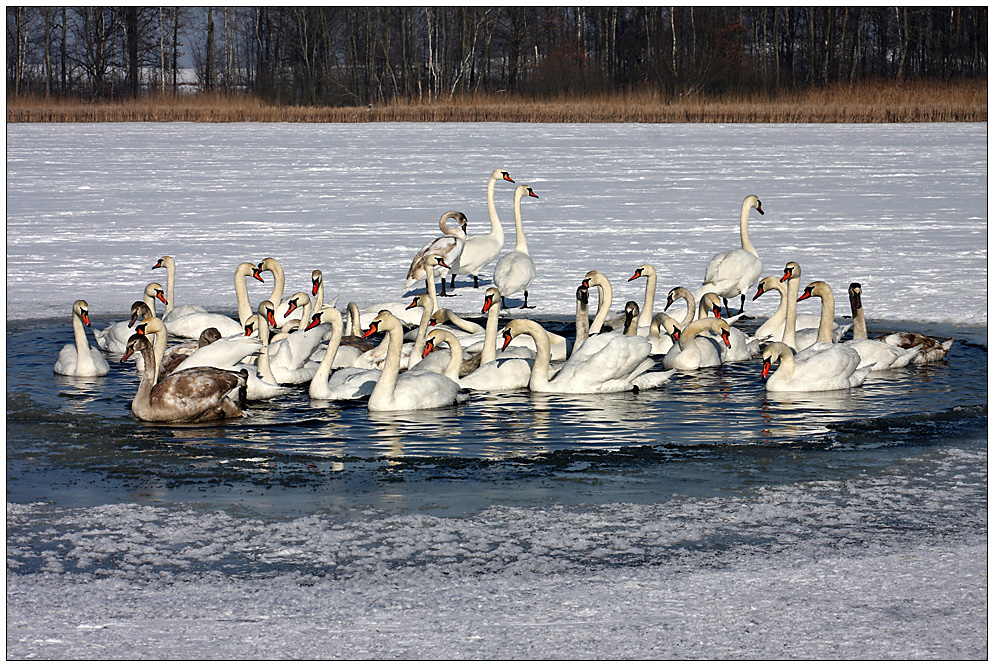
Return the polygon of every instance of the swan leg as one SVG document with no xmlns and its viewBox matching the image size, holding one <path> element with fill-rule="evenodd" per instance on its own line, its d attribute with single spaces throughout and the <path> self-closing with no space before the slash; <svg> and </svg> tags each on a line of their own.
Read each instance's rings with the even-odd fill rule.
<svg viewBox="0 0 994 667">
<path fill-rule="evenodd" d="M 473 277 L 474 283 L 474 288 L 478 289 L 479 287 L 478 276 L 474 275 Z"/>
<path fill-rule="evenodd" d="M 524 303 L 522 307 L 522 309 L 535 308 L 535 306 L 529 306 L 528 303 L 528 292 L 526 289 L 524 292 Z"/>
<path fill-rule="evenodd" d="M 451 280 L 450 283 L 450 287 L 454 289 L 455 285 L 455 282 L 456 274 L 452 274 Z"/>
</svg>

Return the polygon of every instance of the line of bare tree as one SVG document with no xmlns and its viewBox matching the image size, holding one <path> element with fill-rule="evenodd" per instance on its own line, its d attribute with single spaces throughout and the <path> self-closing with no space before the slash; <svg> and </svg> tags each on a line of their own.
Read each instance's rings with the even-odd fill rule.
<svg viewBox="0 0 994 667">
<path fill-rule="evenodd" d="M 700 93 L 775 92 L 838 82 L 883 79 L 903 81 L 987 76 L 987 7 L 499 7 L 7 7 L 7 94 L 73 95 L 87 98 L 138 96 L 152 92 L 175 93 L 185 86 L 204 91 L 251 93 L 288 104 L 348 105 L 445 98 L 467 92 L 506 93 L 540 97 L 654 88 L 665 99 Z"/>
</svg>

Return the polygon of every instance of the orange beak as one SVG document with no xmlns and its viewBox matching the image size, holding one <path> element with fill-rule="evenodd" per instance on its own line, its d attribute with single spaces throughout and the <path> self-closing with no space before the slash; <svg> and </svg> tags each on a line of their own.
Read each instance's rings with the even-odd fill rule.
<svg viewBox="0 0 994 667">
<path fill-rule="evenodd" d="M 366 338 L 372 335 L 377 332 L 377 325 L 375 321 L 370 325 L 369 330 L 365 332 L 362 336 L 362 338 Z"/>
<path fill-rule="evenodd" d="M 321 317 L 319 312 L 313 316 L 311 320 L 305 328 L 304 331 L 307 331 L 320 324 Z"/>
<path fill-rule="evenodd" d="M 766 379 L 769 373 L 770 369 L 770 360 L 764 360 L 762 372 L 762 379 Z"/>
</svg>

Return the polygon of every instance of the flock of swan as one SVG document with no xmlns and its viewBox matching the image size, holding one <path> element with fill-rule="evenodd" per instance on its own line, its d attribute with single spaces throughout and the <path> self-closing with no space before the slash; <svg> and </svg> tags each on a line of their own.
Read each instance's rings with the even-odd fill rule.
<svg viewBox="0 0 994 667">
<path fill-rule="evenodd" d="M 868 338 L 859 283 L 849 285 L 852 324 L 836 323 L 834 294 L 827 283 L 817 280 L 800 289 L 801 266 L 789 261 L 782 274 L 761 278 L 762 263 L 747 231 L 751 210 L 764 214 L 759 197 L 747 195 L 740 210 L 740 247 L 716 254 L 706 267 L 704 282 L 694 291 L 678 286 L 669 291 L 663 312 L 654 313 L 657 276 L 652 264 L 640 265 L 628 280 L 646 279 L 643 305 L 629 300 L 621 313 L 611 314 L 613 292 L 610 280 L 598 270 L 588 271 L 576 289 L 576 335 L 570 350 L 566 339 L 523 317 L 499 322 L 505 298 L 523 291 L 525 310 L 536 267 L 528 252 L 521 217 L 521 201 L 539 196 L 528 185 L 516 185 L 513 198 L 516 238 L 513 250 L 501 256 L 505 238 L 493 199 L 497 182 L 515 183 L 505 169 L 492 172 L 486 191 L 491 233 L 468 237 L 466 216 L 454 209 L 440 216 L 441 235 L 418 250 L 408 272 L 405 290 L 423 281 L 426 289 L 411 301 L 347 306 L 345 316 L 337 307 L 337 297 L 326 304 L 322 271 L 313 270 L 310 288 L 285 298 L 285 272 L 275 258 L 240 263 L 233 274 L 238 319 L 175 302 L 176 260 L 164 255 L 151 268 L 166 270 L 167 287 L 152 281 L 132 307 L 130 319 L 93 332 L 98 346 L 88 344 L 89 304 L 83 299 L 72 304 L 74 343 L 63 346 L 53 370 L 60 375 L 94 377 L 111 372 L 104 353 L 121 354 L 122 363 L 133 359 L 141 382 L 130 407 L 139 420 L 154 422 L 204 422 L 243 416 L 246 401 L 272 399 L 306 384 L 310 397 L 323 400 L 366 400 L 369 411 L 399 411 L 437 408 L 463 401 L 472 392 L 529 389 L 533 392 L 583 394 L 648 390 L 665 385 L 674 373 L 760 359 L 767 391 L 831 391 L 860 386 L 870 373 L 941 360 L 953 343 L 902 332 L 875 339 Z M 496 260 L 492 286 L 486 289 L 481 301 L 486 327 L 439 307 L 435 281 L 441 278 L 441 297 L 446 295 L 446 277 L 467 274 L 478 289 L 480 272 Z M 734 326 L 754 285 L 756 299 L 769 292 L 779 292 L 779 308 L 750 336 Z M 253 310 L 246 281 L 265 281 L 264 272 L 273 275 L 273 293 Z M 821 299 L 820 316 L 798 315 L 797 302 L 811 298 Z M 590 291 L 597 289 L 597 309 L 592 321 L 589 315 Z M 739 314 L 731 317 L 728 300 L 740 297 Z M 169 348 L 168 336 L 190 339 Z M 370 340 L 375 333 L 383 336 L 378 345 Z M 851 327 L 851 340 L 841 340 Z"/>
</svg>

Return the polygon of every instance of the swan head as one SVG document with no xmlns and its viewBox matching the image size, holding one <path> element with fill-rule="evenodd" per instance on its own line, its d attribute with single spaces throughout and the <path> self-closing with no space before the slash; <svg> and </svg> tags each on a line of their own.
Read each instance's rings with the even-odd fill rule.
<svg viewBox="0 0 994 667">
<path fill-rule="evenodd" d="M 650 327 L 653 327 L 657 329 L 662 328 L 676 342 L 679 338 L 679 323 L 672 317 L 665 313 L 656 313 L 653 317 Z"/>
<path fill-rule="evenodd" d="M 144 293 L 145 295 L 160 300 L 163 304 L 168 305 L 168 301 L 165 295 L 165 291 L 160 284 L 156 282 L 147 284 Z"/>
<path fill-rule="evenodd" d="M 89 309 L 88 303 L 84 300 L 81 299 L 74 302 L 72 310 L 74 315 L 79 317 L 84 324 L 89 327 L 90 326 Z"/>
<path fill-rule="evenodd" d="M 451 334 L 443 330 L 434 330 L 427 336 L 424 349 L 422 353 L 422 358 L 426 357 L 437 347 L 439 343 L 447 342 Z"/>
<path fill-rule="evenodd" d="M 281 265 L 275 258 L 267 257 L 257 265 L 258 272 L 268 271 L 276 275 L 281 275 L 284 273 Z M 258 275 L 255 276 L 262 280 Z"/>
<path fill-rule="evenodd" d="M 854 309 L 858 310 L 862 308 L 861 301 L 861 284 L 854 282 L 849 285 L 849 293 L 850 301 Z"/>
<path fill-rule="evenodd" d="M 269 325 L 274 328 L 278 326 L 275 319 L 275 305 L 268 299 L 261 302 L 258 307 L 258 314 L 264 318 L 265 318 Z"/>
<path fill-rule="evenodd" d="M 494 287 L 491 287 L 486 290 L 484 302 L 482 309 L 482 313 L 487 314 L 496 301 L 498 301 L 500 297 L 500 293 L 498 289 Z"/>
<path fill-rule="evenodd" d="M 436 266 L 440 266 L 446 268 L 451 268 L 444 260 L 440 255 L 432 254 L 427 256 L 425 260 L 425 264 L 426 268 L 432 269 Z M 431 275 L 431 272 L 428 273 Z"/>
<path fill-rule="evenodd" d="M 289 301 L 288 308 L 284 315 L 284 318 L 288 317 L 291 313 L 299 307 L 302 300 L 309 300 L 309 296 L 304 292 L 297 292 Z"/>
<path fill-rule="evenodd" d="M 802 293 L 798 296 L 797 301 L 801 301 L 813 296 L 817 296 L 823 298 L 827 295 L 831 295 L 831 290 L 827 283 L 823 281 L 816 281 L 809 284 Z"/>
<path fill-rule="evenodd" d="M 323 280 L 323 275 L 321 271 L 315 268 L 312 272 L 311 280 L 312 284 L 311 296 L 316 296 L 321 285 Z"/>
<path fill-rule="evenodd" d="M 141 333 L 135 333 L 129 337 L 124 354 L 121 359 L 121 362 L 125 362 L 136 352 L 142 354 L 144 350 L 151 349 L 151 344 L 147 337 Z"/>
<path fill-rule="evenodd" d="M 589 270 L 581 283 L 581 285 L 588 288 L 592 285 L 597 286 L 602 286 L 610 283 L 605 276 L 597 270 Z"/>
<path fill-rule="evenodd" d="M 411 309 L 417 307 L 421 307 L 424 309 L 426 309 L 432 305 L 431 297 L 427 294 L 418 294 L 413 298 L 412 303 L 407 306 L 404 310 Z"/>
<path fill-rule="evenodd" d="M 172 257 L 167 255 L 160 258 L 157 261 L 153 266 L 152 269 L 166 268 L 167 270 L 171 268 L 175 268 L 175 261 Z"/>
<path fill-rule="evenodd" d="M 783 293 L 783 288 L 780 280 L 774 276 L 769 276 L 762 279 L 758 285 L 757 292 L 753 298 L 755 300 L 770 290 L 776 290 Z"/>
<path fill-rule="evenodd" d="M 362 334 L 362 338 L 366 338 L 378 332 L 393 330 L 401 330 L 402 326 L 399 320 L 388 310 L 384 309 L 379 312 L 376 317 L 370 323 L 368 330 Z"/>
<path fill-rule="evenodd" d="M 653 266 L 648 264 L 645 264 L 638 267 L 635 271 L 633 275 L 628 280 L 629 282 L 635 280 L 639 278 L 644 277 L 654 276 L 656 272 Z"/>
<path fill-rule="evenodd" d="M 702 303 L 705 309 L 711 313 L 716 318 L 720 318 L 720 313 L 721 303 L 720 298 L 715 292 L 709 292 L 702 296 Z"/>
<path fill-rule="evenodd" d="M 766 215 L 762 209 L 762 205 L 760 199 L 755 195 L 750 195 L 745 198 L 743 203 L 743 207 L 747 209 L 751 208 L 755 208 L 760 215 Z"/>
<path fill-rule="evenodd" d="M 198 348 L 208 345 L 221 339 L 222 337 L 219 331 L 216 327 L 210 327 L 202 331 L 198 339 Z"/>
<path fill-rule="evenodd" d="M 775 363 L 782 358 L 792 357 L 793 355 L 790 348 L 785 344 L 781 342 L 771 342 L 764 347 L 763 354 L 763 361 L 762 378 L 766 379 L 773 363 Z"/>
<path fill-rule="evenodd" d="M 536 198 L 540 198 L 533 190 L 530 186 L 526 185 L 519 185 L 516 189 L 514 194 L 516 199 L 520 199 L 527 195 Z"/>
<path fill-rule="evenodd" d="M 341 329 L 343 325 L 341 313 L 334 307 L 327 306 L 322 308 L 313 315 L 304 329 L 306 331 L 318 326 L 323 323 L 327 323 L 332 324 L 334 331 L 336 328 L 336 320 L 337 322 L 337 329 Z"/>
<path fill-rule="evenodd" d="M 732 346 L 730 340 L 730 328 L 728 324 L 725 320 L 718 318 L 713 318 L 716 322 L 712 324 L 711 328 L 715 333 L 719 333 L 721 339 L 724 343 L 729 350 Z"/>
<path fill-rule="evenodd" d="M 589 286 L 582 284 L 576 289 L 576 297 L 578 304 L 582 307 L 587 307 L 589 303 Z"/>
<path fill-rule="evenodd" d="M 442 230 L 445 232 L 447 220 L 454 219 L 461 228 L 464 234 L 467 231 L 468 219 L 462 212 L 454 210 L 444 212 L 440 218 L 439 225 Z"/>
<path fill-rule="evenodd" d="M 676 301 L 681 298 L 688 298 L 693 304 L 693 295 L 687 288 L 680 286 L 671 289 L 667 296 L 667 301 L 664 310 L 666 310 Z"/>
<path fill-rule="evenodd" d="M 146 303 L 143 301 L 134 301 L 130 310 L 131 315 L 128 326 L 129 328 L 134 327 L 136 321 L 141 320 L 153 314 Z"/>
<path fill-rule="evenodd" d="M 497 169 L 492 172 L 491 178 L 495 180 L 503 179 L 504 180 L 513 183 L 515 182 L 509 175 L 508 171 L 501 169 Z"/>
<path fill-rule="evenodd" d="M 136 327 L 136 333 L 143 334 L 163 334 L 167 333 L 166 327 L 162 320 L 152 315 L 150 315 L 143 319 Z"/>
<path fill-rule="evenodd" d="M 797 262 L 791 261 L 785 267 L 784 274 L 780 281 L 781 282 L 786 282 L 791 279 L 800 279 L 801 271 L 799 264 Z"/>
</svg>

